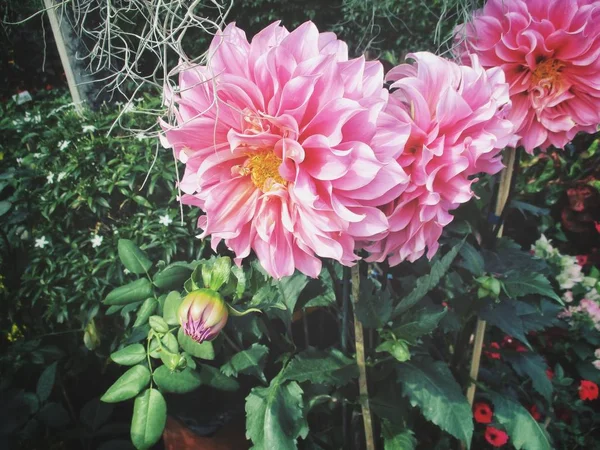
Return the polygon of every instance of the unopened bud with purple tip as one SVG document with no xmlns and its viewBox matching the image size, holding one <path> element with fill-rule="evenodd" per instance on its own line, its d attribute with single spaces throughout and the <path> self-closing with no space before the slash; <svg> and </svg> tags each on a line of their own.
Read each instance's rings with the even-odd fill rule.
<svg viewBox="0 0 600 450">
<path fill-rule="evenodd" d="M 185 334 L 189 336 L 197 342 L 201 342 L 214 339 L 218 335 L 225 325 L 228 319 L 228 308 L 222 297 L 215 291 L 208 289 L 198 289 L 188 294 L 184 299 L 179 308 L 178 312 L 179 320 Z"/>
</svg>

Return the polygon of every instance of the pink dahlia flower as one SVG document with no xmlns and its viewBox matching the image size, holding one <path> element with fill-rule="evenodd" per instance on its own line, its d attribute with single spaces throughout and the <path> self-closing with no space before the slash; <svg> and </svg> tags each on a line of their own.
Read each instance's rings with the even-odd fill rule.
<svg viewBox="0 0 600 450">
<path fill-rule="evenodd" d="M 398 196 L 407 182 L 407 176 L 396 161 L 403 144 L 401 131 L 394 129 L 405 125 L 389 121 L 383 111 L 389 95 L 383 87 L 383 71 L 380 62 L 367 62 L 362 58 L 347 60 L 347 46 L 332 33 L 319 33 L 313 22 L 306 22 L 291 33 L 276 22 L 258 33 L 249 44 L 243 31 L 232 24 L 215 37 L 209 49 L 208 66 L 179 67 L 179 87 L 177 92 L 165 91 L 165 100 L 174 105 L 176 125 L 162 124 L 164 131 L 163 141 L 187 167 L 180 184 L 183 202 L 199 206 L 204 212 L 197 225 L 204 230 L 200 237 L 211 236 L 213 249 L 222 241 L 236 254 L 238 263 L 253 250 L 268 273 L 277 278 L 293 274 L 296 269 L 314 278 L 321 272 L 321 257 L 331 258 L 346 265 L 355 263 L 355 242 L 373 239 L 386 233 L 388 225 L 386 216 L 378 207 Z"/>
<path fill-rule="evenodd" d="M 477 54 L 483 67 L 501 67 L 506 74 L 513 106 L 509 118 L 517 127 L 516 132 L 522 136 L 519 143 L 530 153 L 537 147 L 544 149 L 551 145 L 562 148 L 580 131 L 595 132 L 600 121 L 600 22 L 600 1 L 584 0 L 489 0 L 483 9 L 476 11 L 472 21 L 457 28 L 456 39 L 463 41 L 461 51 L 464 58 L 469 52 Z"/>
<path fill-rule="evenodd" d="M 454 218 L 449 212 L 474 196 L 470 185 L 476 180 L 471 176 L 480 172 L 492 174 L 502 170 L 500 150 L 504 147 L 515 143 L 512 123 L 504 118 L 510 103 L 503 72 L 499 68 L 484 70 L 473 56 L 472 66 L 461 66 L 430 53 L 423 52 L 409 55 L 417 63 L 397 66 L 388 73 L 387 79 L 394 82 L 391 86 L 392 92 L 385 111 L 397 121 L 409 125 L 410 131 L 404 150 L 397 160 L 410 177 L 410 182 L 400 196 L 382 208 L 389 220 L 389 235 L 367 247 L 372 253 L 371 260 L 382 261 L 388 257 L 392 266 L 405 260 L 414 261 L 426 253 L 430 259 L 438 249 L 438 241 L 443 229 Z"/>
</svg>

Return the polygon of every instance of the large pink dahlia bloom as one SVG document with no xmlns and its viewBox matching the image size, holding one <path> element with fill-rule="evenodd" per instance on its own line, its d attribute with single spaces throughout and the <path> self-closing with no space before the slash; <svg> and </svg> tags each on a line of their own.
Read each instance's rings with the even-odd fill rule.
<svg viewBox="0 0 600 450">
<path fill-rule="evenodd" d="M 346 265 L 355 263 L 355 242 L 373 239 L 386 233 L 388 225 L 386 216 L 378 207 L 397 197 L 407 183 L 407 176 L 395 160 L 403 146 L 402 133 L 395 129 L 405 125 L 387 121 L 383 111 L 389 95 L 383 87 L 383 70 L 379 62 L 367 62 L 362 58 L 348 60 L 347 46 L 332 33 L 320 33 L 311 21 L 290 32 L 276 22 L 258 33 L 249 44 L 243 31 L 232 24 L 215 37 L 210 47 L 207 66 L 181 67 L 178 92 L 165 91 L 166 101 L 175 105 L 176 126 L 163 123 L 163 141 L 187 167 L 180 184 L 183 202 L 198 206 L 204 211 L 198 226 L 204 230 L 200 237 L 211 235 L 213 249 L 222 241 L 236 254 L 238 263 L 253 250 L 268 273 L 277 278 L 290 275 L 297 269 L 312 277 L 318 276 L 321 268 L 320 257 L 332 258 Z"/>
<path fill-rule="evenodd" d="M 397 160 L 411 178 L 409 184 L 399 197 L 382 208 L 388 217 L 390 229 L 389 236 L 366 247 L 372 253 L 371 260 L 382 261 L 389 257 L 389 264 L 394 265 L 406 260 L 414 261 L 427 252 L 429 259 L 435 254 L 442 231 L 454 218 L 449 212 L 473 197 L 471 186 L 474 174 L 481 172 L 492 174 L 503 169 L 500 152 L 503 147 L 516 143 L 513 124 L 504 118 L 510 106 L 508 87 L 500 68 L 484 70 L 473 55 L 472 66 L 462 66 L 429 53 L 424 52 L 408 55 L 416 63 L 397 66 L 388 73 L 387 79 L 393 81 L 391 94 L 385 111 L 399 122 L 410 125 L 409 137 L 403 151 Z"/>
<path fill-rule="evenodd" d="M 464 58 L 469 51 L 477 54 L 483 67 L 501 67 L 505 72 L 513 105 L 510 116 L 522 138 L 519 143 L 530 153 L 537 147 L 544 149 L 551 145 L 562 148 L 580 131 L 595 132 L 600 121 L 600 1 L 586 0 L 488 0 L 483 9 L 476 11 L 472 22 L 463 25 L 457 30 L 456 39 L 465 40 L 462 50 Z"/>
</svg>

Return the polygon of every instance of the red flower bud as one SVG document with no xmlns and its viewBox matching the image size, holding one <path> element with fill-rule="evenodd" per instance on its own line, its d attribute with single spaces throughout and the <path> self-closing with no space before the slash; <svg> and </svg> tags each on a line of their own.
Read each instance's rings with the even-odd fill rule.
<svg viewBox="0 0 600 450">
<path fill-rule="evenodd" d="M 491 423 L 493 414 L 491 408 L 487 403 L 479 402 L 474 405 L 473 410 L 473 414 L 474 418 L 477 423 L 487 424 Z"/>
<path fill-rule="evenodd" d="M 185 297 L 178 310 L 179 320 L 182 327 L 185 333 L 196 341 L 200 343 L 204 341 L 214 339 L 224 327 L 228 318 L 228 308 L 224 300 L 217 292 L 207 289 L 199 289 L 190 293 Z"/>
</svg>

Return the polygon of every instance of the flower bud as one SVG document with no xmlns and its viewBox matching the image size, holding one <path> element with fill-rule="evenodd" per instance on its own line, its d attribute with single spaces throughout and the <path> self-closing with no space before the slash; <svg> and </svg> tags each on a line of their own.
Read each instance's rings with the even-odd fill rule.
<svg viewBox="0 0 600 450">
<path fill-rule="evenodd" d="M 188 294 L 184 299 L 179 308 L 178 312 L 179 320 L 185 334 L 200 343 L 206 340 L 211 340 L 215 338 L 226 324 L 228 317 L 228 308 L 224 300 L 217 292 L 207 289 L 198 289 Z"/>
</svg>

